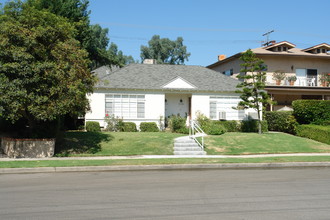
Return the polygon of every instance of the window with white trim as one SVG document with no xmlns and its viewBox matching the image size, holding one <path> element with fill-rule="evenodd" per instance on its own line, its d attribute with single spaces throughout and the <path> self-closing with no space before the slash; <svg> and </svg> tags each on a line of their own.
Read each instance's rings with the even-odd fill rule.
<svg viewBox="0 0 330 220">
<path fill-rule="evenodd" d="M 145 118 L 145 95 L 120 94 L 106 94 L 105 99 L 105 114 L 111 115 L 122 118 L 127 119 L 141 118 Z"/>
<path fill-rule="evenodd" d="M 240 97 L 236 96 L 210 96 L 210 119 L 217 120 L 221 119 L 220 118 L 220 114 L 218 113 L 224 113 L 221 115 L 225 115 L 226 119 L 224 120 L 243 120 L 245 116 L 245 111 L 243 110 L 236 110 L 232 108 L 237 106 L 240 100 L 241 101 Z"/>
</svg>

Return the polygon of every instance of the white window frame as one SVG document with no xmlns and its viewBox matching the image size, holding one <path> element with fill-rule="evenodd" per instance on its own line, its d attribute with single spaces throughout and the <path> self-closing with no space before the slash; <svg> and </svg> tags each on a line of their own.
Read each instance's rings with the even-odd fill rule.
<svg viewBox="0 0 330 220">
<path fill-rule="evenodd" d="M 113 115 L 116 117 L 118 117 L 126 119 L 144 119 L 145 117 L 145 95 L 143 94 L 106 94 L 105 97 L 105 115 Z"/>
</svg>

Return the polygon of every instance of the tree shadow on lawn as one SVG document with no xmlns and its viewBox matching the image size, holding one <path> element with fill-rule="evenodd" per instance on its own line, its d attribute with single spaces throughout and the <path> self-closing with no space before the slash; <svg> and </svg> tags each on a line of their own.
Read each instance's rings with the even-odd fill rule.
<svg viewBox="0 0 330 220">
<path fill-rule="evenodd" d="M 63 139 L 57 143 L 56 144 L 55 152 L 55 156 L 62 157 L 68 156 L 76 154 L 94 154 L 100 151 L 101 151 L 101 142 L 107 142 L 113 140 L 114 138 L 111 134 L 107 134 L 99 132 L 66 132 Z"/>
</svg>

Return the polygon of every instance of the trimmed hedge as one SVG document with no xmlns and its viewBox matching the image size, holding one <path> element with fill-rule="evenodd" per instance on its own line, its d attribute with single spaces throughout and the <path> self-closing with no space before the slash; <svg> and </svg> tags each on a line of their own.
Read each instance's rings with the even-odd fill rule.
<svg viewBox="0 0 330 220">
<path fill-rule="evenodd" d="M 264 116 L 265 116 L 265 119 L 268 123 L 268 129 L 271 131 L 277 131 L 284 132 L 292 134 L 295 134 L 295 131 L 296 127 L 298 124 L 294 116 L 293 117 L 293 112 L 289 111 L 271 111 L 273 112 L 267 111 Z"/>
<path fill-rule="evenodd" d="M 330 126 L 311 125 L 298 125 L 296 130 L 297 132 L 297 136 L 309 138 L 323 143 L 330 144 Z"/>
<path fill-rule="evenodd" d="M 244 120 L 246 121 L 242 121 L 241 126 L 241 131 L 244 132 L 258 132 L 258 120 Z M 268 124 L 266 120 L 262 120 L 264 121 L 261 121 L 261 128 L 262 132 L 268 132 Z"/>
<path fill-rule="evenodd" d="M 315 123 L 320 124 L 324 121 L 329 121 L 330 119 L 330 100 L 297 100 L 292 102 L 292 105 L 294 110 L 293 114 L 299 124 L 308 124 Z"/>
<path fill-rule="evenodd" d="M 120 131 L 125 132 L 137 132 L 136 124 L 133 122 L 123 122 L 120 128 Z"/>
<path fill-rule="evenodd" d="M 201 127 L 204 132 L 209 135 L 219 135 L 223 134 L 227 131 L 220 121 L 209 121 L 205 123 L 203 123 L 205 124 Z"/>
<path fill-rule="evenodd" d="M 143 132 L 159 132 L 159 130 L 157 124 L 154 122 L 142 122 L 140 125 L 140 131 Z"/>
<path fill-rule="evenodd" d="M 101 131 L 99 122 L 91 121 L 87 121 L 86 124 L 86 131 L 89 132 L 97 132 Z"/>
<path fill-rule="evenodd" d="M 230 121 L 218 121 L 218 123 L 222 125 L 227 131 L 228 132 L 240 132 L 241 130 L 241 123 L 238 121 L 232 120 L 228 120 Z"/>
</svg>

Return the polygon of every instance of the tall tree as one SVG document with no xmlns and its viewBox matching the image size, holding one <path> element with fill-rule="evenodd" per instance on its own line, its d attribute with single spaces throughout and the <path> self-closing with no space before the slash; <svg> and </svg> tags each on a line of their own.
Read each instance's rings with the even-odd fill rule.
<svg viewBox="0 0 330 220">
<path fill-rule="evenodd" d="M 159 35 L 154 35 L 150 41 L 148 42 L 148 46 L 141 46 L 141 57 L 142 61 L 145 59 L 156 59 L 157 63 L 160 64 L 166 63 L 167 64 L 184 64 L 185 60 L 188 61 L 188 58 L 191 54 L 187 52 L 187 48 L 183 44 L 183 38 L 178 36 L 177 40 L 173 41 L 167 38 L 162 38 L 161 39 Z"/>
<path fill-rule="evenodd" d="M 122 67 L 128 64 L 132 63 L 136 63 L 139 61 L 135 61 L 133 57 L 132 56 L 128 56 L 124 55 L 122 51 L 120 50 L 118 50 L 118 46 L 114 43 L 111 43 L 109 47 L 107 52 L 109 57 L 117 66 Z"/>
<path fill-rule="evenodd" d="M 242 67 L 241 71 L 242 75 L 236 76 L 243 81 L 239 84 L 238 84 L 237 88 L 241 88 L 235 92 L 241 93 L 240 98 L 243 100 L 238 103 L 237 108 L 241 109 L 245 109 L 250 108 L 257 110 L 258 120 L 258 133 L 260 134 L 262 133 L 261 124 L 261 114 L 264 107 L 271 102 L 271 101 L 267 93 L 264 89 L 266 80 L 266 67 L 263 60 L 257 57 L 250 48 L 249 50 L 242 54 L 240 58 L 243 62 L 241 65 Z"/>
<path fill-rule="evenodd" d="M 57 15 L 67 18 L 74 25 L 78 32 L 76 38 L 81 44 L 83 48 L 87 50 L 89 59 L 91 60 L 90 66 L 91 70 L 103 65 L 119 65 L 115 61 L 110 59 L 107 52 L 107 48 L 109 41 L 107 28 L 103 29 L 100 25 L 90 25 L 90 17 L 89 19 L 90 11 L 88 10 L 89 0 L 28 0 L 27 3 L 32 6 L 40 10 L 45 9 Z"/>
<path fill-rule="evenodd" d="M 14 122 L 20 119 L 25 119 L 30 129 L 30 135 L 34 133 L 36 127 L 45 122 L 51 122 L 66 114 L 71 114 L 75 115 L 84 114 L 89 107 L 86 93 L 92 92 L 93 86 L 95 79 L 91 74 L 88 67 L 89 62 L 86 51 L 80 47 L 79 43 L 75 38 L 76 31 L 73 25 L 64 18 L 44 10 L 39 10 L 22 3 L 18 1 L 5 5 L 4 11 L 0 15 L 0 22 L 1 26 L 0 33 L 0 105 L 1 106 L 0 113 L 6 119 Z"/>
</svg>

